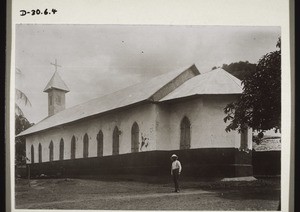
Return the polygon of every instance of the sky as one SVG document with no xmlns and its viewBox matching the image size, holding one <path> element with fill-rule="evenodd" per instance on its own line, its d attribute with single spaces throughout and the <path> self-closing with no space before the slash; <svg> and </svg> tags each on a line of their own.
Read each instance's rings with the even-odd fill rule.
<svg viewBox="0 0 300 212">
<path fill-rule="evenodd" d="M 153 77 L 167 72 L 186 68 L 195 63 L 201 74 L 209 71 L 215 66 L 220 66 L 234 62 L 245 61 L 256 63 L 264 54 L 276 50 L 276 45 L 280 32 L 280 27 L 222 26 L 172 26 L 120 25 L 60 25 L 22 24 L 16 26 L 15 55 L 15 67 L 22 72 L 16 75 L 15 86 L 27 95 L 31 103 L 31 107 L 18 102 L 28 120 L 34 124 L 48 116 L 48 102 L 47 93 L 42 92 L 56 69 L 52 64 L 57 58 L 57 63 L 62 67 L 58 69 L 60 75 L 71 91 L 66 94 L 66 109 L 73 106 L 143 81 Z"/>
</svg>

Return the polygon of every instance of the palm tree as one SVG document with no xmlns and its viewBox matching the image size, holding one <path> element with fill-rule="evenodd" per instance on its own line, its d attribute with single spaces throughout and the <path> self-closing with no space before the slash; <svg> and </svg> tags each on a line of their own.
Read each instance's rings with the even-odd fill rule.
<svg viewBox="0 0 300 212">
<path fill-rule="evenodd" d="M 31 103 L 29 99 L 21 90 L 17 89 L 15 89 L 16 101 L 19 100 L 17 101 L 22 102 L 23 102 L 25 106 L 27 105 L 31 106 Z M 24 116 L 22 109 L 20 107 L 17 102 L 15 104 L 15 113 L 16 115 L 20 115 Z"/>
<path fill-rule="evenodd" d="M 24 93 L 20 90 L 16 88 L 15 91 L 15 113 L 16 115 L 20 115 L 24 116 L 24 114 L 19 104 L 22 103 L 26 106 L 28 105 L 31 106 L 31 103 L 29 99 L 26 95 L 25 93 Z M 16 74 L 20 76 L 22 76 L 22 73 L 20 69 L 16 68 Z"/>
<path fill-rule="evenodd" d="M 15 91 L 15 134 L 18 134 L 33 125 L 26 119 L 26 118 L 20 106 L 20 104 L 24 104 L 26 106 L 31 106 L 31 103 L 28 97 L 20 90 L 16 88 Z M 26 160 L 25 145 L 25 138 L 21 138 L 17 137 L 19 138 L 15 138 L 15 164 L 18 165 L 26 164 Z M 16 74 L 21 77 L 22 73 L 20 69 L 16 68 Z"/>
</svg>

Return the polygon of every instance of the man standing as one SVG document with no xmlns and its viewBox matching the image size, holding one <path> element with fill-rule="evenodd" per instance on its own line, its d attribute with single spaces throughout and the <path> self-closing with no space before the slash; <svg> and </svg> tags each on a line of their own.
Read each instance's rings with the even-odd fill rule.
<svg viewBox="0 0 300 212">
<path fill-rule="evenodd" d="M 174 154 L 171 157 L 172 162 L 173 160 L 171 167 L 171 174 L 173 177 L 175 188 L 175 192 L 179 192 L 179 186 L 178 182 L 179 176 L 182 170 L 182 168 L 181 164 L 179 160 L 177 160 L 178 158 L 178 156 Z"/>
</svg>

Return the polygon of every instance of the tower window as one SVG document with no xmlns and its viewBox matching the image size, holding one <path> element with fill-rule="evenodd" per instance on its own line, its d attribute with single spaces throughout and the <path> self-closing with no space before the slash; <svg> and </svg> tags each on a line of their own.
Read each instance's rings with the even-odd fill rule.
<svg viewBox="0 0 300 212">
<path fill-rule="evenodd" d="M 61 96 L 57 96 L 56 99 L 56 103 L 60 105 L 61 103 Z"/>
<path fill-rule="evenodd" d="M 53 95 L 49 94 L 49 105 L 50 105 L 54 104 L 52 102 L 52 96 Z"/>
</svg>

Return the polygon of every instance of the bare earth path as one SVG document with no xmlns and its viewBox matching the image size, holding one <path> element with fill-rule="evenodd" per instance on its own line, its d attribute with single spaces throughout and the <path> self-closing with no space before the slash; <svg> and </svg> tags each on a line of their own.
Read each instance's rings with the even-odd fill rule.
<svg viewBox="0 0 300 212">
<path fill-rule="evenodd" d="M 37 180 L 31 180 L 31 186 L 29 187 L 26 180 L 16 180 L 16 208 L 23 209 L 93 209 L 154 210 L 276 210 L 278 205 L 278 199 L 280 192 L 277 183 L 267 184 L 269 183 L 253 183 L 249 186 L 245 185 L 228 187 L 228 182 L 225 186 L 212 183 L 196 182 L 182 182 L 182 189 L 180 193 L 173 193 L 173 188 L 171 183 L 153 183 L 126 181 L 108 181 L 94 180 L 70 179 L 66 181 L 63 179 L 41 179 Z"/>
</svg>

